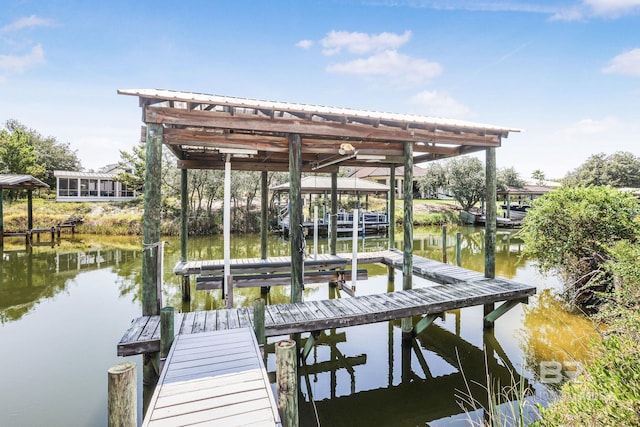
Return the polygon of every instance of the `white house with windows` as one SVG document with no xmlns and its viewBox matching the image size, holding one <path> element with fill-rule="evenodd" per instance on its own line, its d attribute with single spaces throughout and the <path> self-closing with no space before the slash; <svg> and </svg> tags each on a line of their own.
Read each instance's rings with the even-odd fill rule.
<svg viewBox="0 0 640 427">
<path fill-rule="evenodd" d="M 53 172 L 56 179 L 56 201 L 126 201 L 135 198 L 135 192 L 128 189 L 125 184 L 116 181 L 116 178 L 121 171 L 114 167 L 105 167 L 102 172 L 55 171 Z"/>
</svg>

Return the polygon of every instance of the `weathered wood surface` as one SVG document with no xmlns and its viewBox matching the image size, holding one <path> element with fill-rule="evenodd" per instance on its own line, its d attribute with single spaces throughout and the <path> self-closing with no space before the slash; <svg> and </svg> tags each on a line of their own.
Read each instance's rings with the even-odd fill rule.
<svg viewBox="0 0 640 427">
<path fill-rule="evenodd" d="M 444 284 L 390 293 L 329 300 L 311 301 L 289 304 L 270 305 L 265 308 L 265 336 L 271 336 L 353 326 L 386 321 L 411 316 L 440 313 L 444 311 L 489 303 L 523 298 L 535 294 L 535 287 L 504 279 L 481 279 L 451 284 Z M 180 314 L 176 314 L 175 323 L 175 333 L 184 334 L 253 326 L 253 307 L 241 307 L 232 309 Z M 159 316 L 145 316 L 134 320 L 118 345 L 118 355 L 125 356 L 159 350 Z"/>
<path fill-rule="evenodd" d="M 290 273 L 276 273 L 268 274 L 264 273 L 259 274 L 238 275 L 233 277 L 233 284 L 235 288 L 240 288 L 270 286 L 290 286 Z M 326 270 L 322 271 L 304 272 L 304 284 L 325 283 L 332 281 L 348 281 L 352 280 L 352 275 L 351 270 Z M 196 279 L 196 290 L 205 290 L 220 289 L 222 285 L 223 280 L 222 276 L 201 276 Z M 367 270 L 357 270 L 357 280 L 366 280 L 368 276 Z"/>
<path fill-rule="evenodd" d="M 143 425 L 148 427 L 205 424 L 232 426 L 256 425 L 267 426 L 280 426 L 280 420 L 260 351 L 252 330 L 247 328 L 178 336 L 165 363 L 160 379 L 151 400 Z"/>
<path fill-rule="evenodd" d="M 238 259 L 231 259 L 230 261 L 232 274 L 240 274 L 263 273 L 290 271 L 291 267 L 291 257 L 287 256 L 271 257 L 265 259 L 256 258 Z M 179 262 L 175 267 L 173 272 L 177 275 L 189 275 L 206 274 L 211 275 L 222 274 L 224 264 L 224 260 L 200 260 L 196 261 Z M 308 258 L 304 260 L 305 268 L 324 269 L 345 268 L 347 262 L 344 258 L 333 255 L 318 254 L 317 258 Z"/>
</svg>

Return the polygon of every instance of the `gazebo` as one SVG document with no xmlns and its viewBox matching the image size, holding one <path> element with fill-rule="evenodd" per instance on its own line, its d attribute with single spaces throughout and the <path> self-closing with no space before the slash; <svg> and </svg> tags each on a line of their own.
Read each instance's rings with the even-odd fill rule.
<svg viewBox="0 0 640 427">
<path fill-rule="evenodd" d="M 184 262 L 187 256 L 187 169 L 201 168 L 225 170 L 224 254 L 229 259 L 229 202 L 231 169 L 262 171 L 262 256 L 266 258 L 267 239 L 266 228 L 267 173 L 271 171 L 290 171 L 290 219 L 292 224 L 302 223 L 301 172 L 329 172 L 331 183 L 331 214 L 337 213 L 337 173 L 340 166 L 377 166 L 390 168 L 391 194 L 395 194 L 395 168 L 402 165 L 404 176 L 404 221 L 403 290 L 412 288 L 413 219 L 412 174 L 414 164 L 482 151 L 486 152 L 487 200 L 496 200 L 496 165 L 495 150 L 510 133 L 520 131 L 512 128 L 448 119 L 294 103 L 155 89 L 119 89 L 119 94 L 137 97 L 142 111 L 142 134 L 146 142 L 144 245 L 149 249 L 160 242 L 161 174 L 161 148 L 164 143 L 175 156 L 182 173 L 181 189 L 182 199 L 181 255 Z M 147 249 L 143 258 L 143 315 L 158 315 L 157 290 L 157 251 Z M 303 237 L 299 227 L 293 227 L 290 238 L 291 250 L 291 302 L 299 302 L 302 294 L 303 255 L 299 250 Z M 485 276 L 492 278 L 495 274 L 496 208 L 494 204 L 487 205 Z M 330 240 L 330 253 L 335 254 L 335 225 Z M 395 197 L 390 197 L 390 214 L 394 213 Z M 389 238 L 393 244 L 394 230 L 389 229 Z"/>
<path fill-rule="evenodd" d="M 15 190 L 27 190 L 27 207 L 28 211 L 27 224 L 27 231 L 24 233 L 11 233 L 11 235 L 23 235 L 27 236 L 29 231 L 33 229 L 32 194 L 34 189 L 45 188 L 49 188 L 49 185 L 31 175 L 19 174 L 0 174 L 0 231 L 2 238 L 0 241 L 0 245 L 3 245 L 4 238 L 5 234 L 4 230 L 3 197 L 4 189 Z"/>
</svg>

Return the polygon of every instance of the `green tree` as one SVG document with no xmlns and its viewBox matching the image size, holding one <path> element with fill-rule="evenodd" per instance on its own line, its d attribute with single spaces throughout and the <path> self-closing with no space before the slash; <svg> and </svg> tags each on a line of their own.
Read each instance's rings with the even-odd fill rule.
<svg viewBox="0 0 640 427">
<path fill-rule="evenodd" d="M 546 179 L 546 175 L 542 170 L 538 169 L 537 169 L 532 172 L 531 177 L 532 179 L 536 180 L 536 181 L 538 185 L 542 185 Z"/>
<path fill-rule="evenodd" d="M 38 157 L 33 146 L 29 142 L 29 138 L 27 134 L 21 130 L 17 130 L 10 132 L 3 129 L 0 133 L 0 170 L 3 173 L 18 174 L 28 174 L 41 179 L 43 178 L 46 172 L 44 165 L 38 161 Z"/>
<path fill-rule="evenodd" d="M 78 159 L 76 151 L 71 149 L 69 143 L 59 143 L 56 138 L 52 136 L 45 137 L 35 130 L 29 128 L 16 120 L 11 119 L 6 122 L 5 127 L 10 134 L 21 132 L 26 136 L 27 143 L 33 147 L 36 157 L 38 163 L 44 166 L 45 173 L 38 177 L 52 187 L 55 187 L 56 181 L 54 174 L 54 170 L 61 170 L 78 171 L 82 169 L 80 160 Z"/>
<path fill-rule="evenodd" d="M 526 184 L 524 179 L 522 179 L 520 175 L 513 166 L 508 168 L 501 168 L 497 170 L 497 189 L 505 191 L 507 187 L 518 188 L 523 188 Z"/>
<path fill-rule="evenodd" d="M 526 217 L 521 234 L 525 242 L 525 254 L 537 259 L 539 269 L 543 272 L 558 272 L 564 280 L 566 293 L 575 301 L 584 304 L 597 304 L 595 291 L 608 291 L 612 285 L 611 276 L 603 268 L 609 257 L 608 248 L 620 240 L 636 241 L 640 233 L 640 221 L 633 218 L 640 213 L 640 207 L 634 197 L 607 186 L 575 187 L 563 187 L 547 194 L 534 201 Z"/>
<path fill-rule="evenodd" d="M 474 157 L 467 157 L 463 156 L 450 160 L 447 165 L 447 177 L 448 187 L 453 194 L 454 199 L 459 202 L 463 210 L 468 210 L 483 198 L 485 194 L 485 169 L 483 163 L 478 159 Z"/>
<path fill-rule="evenodd" d="M 566 175 L 564 179 L 565 185 L 610 185 L 616 187 L 640 187 L 640 158 L 628 152 L 618 152 L 608 156 L 603 153 L 596 154 L 591 156 L 580 166 Z"/>
<path fill-rule="evenodd" d="M 444 165 L 436 162 L 437 163 L 429 163 L 425 168 L 425 174 L 418 178 L 418 185 L 422 193 L 428 194 L 437 194 L 439 189 L 445 187 L 447 183 L 446 173 L 446 169 Z"/>
<path fill-rule="evenodd" d="M 142 141 L 133 147 L 131 153 L 120 149 L 120 155 L 121 159 L 118 163 L 119 167 L 122 171 L 117 177 L 118 181 L 123 183 L 131 190 L 135 191 L 139 194 L 142 194 L 144 187 L 144 181 L 146 165 L 146 141 Z"/>
</svg>

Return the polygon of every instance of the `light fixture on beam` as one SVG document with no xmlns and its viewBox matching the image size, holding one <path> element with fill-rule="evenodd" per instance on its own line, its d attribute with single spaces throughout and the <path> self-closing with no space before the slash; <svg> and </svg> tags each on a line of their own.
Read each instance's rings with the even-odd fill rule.
<svg viewBox="0 0 640 427">
<path fill-rule="evenodd" d="M 352 154 L 346 155 L 347 156 L 341 155 L 335 156 L 335 155 L 316 163 L 312 168 L 313 171 L 338 163 L 351 159 L 357 156 L 357 151 L 353 151 Z"/>
<path fill-rule="evenodd" d="M 386 160 L 386 156 L 384 155 L 372 155 L 362 154 L 358 154 L 356 157 L 357 160 L 376 161 L 374 160 Z"/>
<path fill-rule="evenodd" d="M 256 155 L 258 154 L 258 150 L 252 149 L 230 148 L 218 148 L 218 151 L 222 154 L 243 155 Z"/>
</svg>

